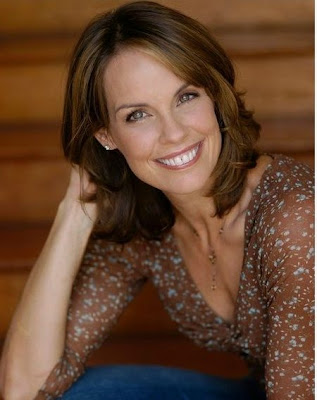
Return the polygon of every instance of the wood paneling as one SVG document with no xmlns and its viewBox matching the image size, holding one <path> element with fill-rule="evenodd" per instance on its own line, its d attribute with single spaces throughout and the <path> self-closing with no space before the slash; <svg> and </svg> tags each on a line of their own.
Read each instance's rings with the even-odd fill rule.
<svg viewBox="0 0 317 400">
<path fill-rule="evenodd" d="M 244 58 L 235 61 L 237 73 L 237 87 L 242 90 L 247 90 L 246 100 L 250 107 L 255 109 L 258 116 L 267 116 L 290 115 L 313 112 L 313 97 L 314 91 L 313 84 L 314 70 L 311 56 L 297 57 L 271 58 L 250 59 Z M 0 65 L 0 85 L 2 89 L 0 93 L 0 124 L 43 123 L 54 123 L 61 119 L 64 88 L 67 72 L 64 64 L 57 63 L 43 65 L 11 66 Z"/>
<path fill-rule="evenodd" d="M 311 57 L 284 57 L 280 59 L 266 57 L 262 59 L 244 59 L 237 63 L 237 87 L 243 91 L 247 90 L 246 99 L 246 103 L 250 108 L 255 109 L 258 116 L 292 116 L 302 114 L 312 114 L 314 107 L 314 90 L 313 86 L 314 76 L 314 71 Z"/>
<path fill-rule="evenodd" d="M 31 125 L 21 124 L 23 125 L 5 126 L 0 127 L 0 163 L 9 162 L 13 160 L 22 159 L 35 160 L 56 159 L 60 160 L 62 157 L 62 152 L 60 140 L 60 127 L 56 125 Z"/>
<path fill-rule="evenodd" d="M 0 312 L 0 338 L 4 337 L 8 327 L 15 308 L 17 304 L 21 294 L 26 280 L 27 275 L 20 273 L 17 274 L 5 273 L 1 270 L 0 279 L 0 305 L 1 303 Z"/>
<path fill-rule="evenodd" d="M 190 369 L 217 376 L 221 376 L 229 378 L 239 378 L 247 375 L 248 372 L 245 364 L 236 354 L 219 352 L 210 352 L 203 348 L 198 347 L 188 340 L 180 336 L 159 338 L 159 337 L 141 337 L 139 338 L 114 338 L 110 337 L 105 343 L 89 360 L 88 365 L 111 364 L 156 364 Z"/>
<path fill-rule="evenodd" d="M 258 120 L 262 126 L 261 135 L 259 142 L 259 148 L 267 152 L 286 153 L 294 155 L 297 152 L 313 152 L 314 148 L 314 120 L 313 116 L 298 116 L 300 117 L 289 116 L 283 117 L 281 114 L 278 118 L 259 118 Z M 254 114 L 257 120 L 257 113 Z"/>
<path fill-rule="evenodd" d="M 18 273 L 24 274 L 29 272 L 41 250 L 44 244 L 50 228 L 51 223 L 41 224 L 23 224 L 20 220 L 17 224 L 11 221 L 7 224 L 3 223 L 0 226 L 0 271 L 7 274 L 11 273 L 15 275 Z"/>
<path fill-rule="evenodd" d="M 12 66 L 0 66 L 0 85 L 1 89 L 0 96 L 0 124 L 10 124 L 49 121 L 48 122 L 60 120 L 61 116 L 63 96 L 66 77 L 66 68 L 61 64 L 53 63 L 48 65 Z"/>
<path fill-rule="evenodd" d="M 70 167 L 62 160 L 48 160 L 28 162 L 20 161 L 15 160 L 1 164 L 0 171 L 0 177 L 2 184 L 8 189 L 0 191 L 0 221 L 39 221 L 52 219 L 55 213 L 58 202 L 61 201 L 67 186 Z M 45 193 L 45 199 L 42 197 Z"/>
<path fill-rule="evenodd" d="M 255 29 L 251 30 L 212 30 L 215 36 L 230 56 L 251 58 L 267 56 L 293 56 L 308 55 L 313 56 L 314 50 L 314 38 L 312 34 L 312 29 L 305 27 L 295 30 L 283 30 L 279 27 L 278 29 L 266 30 Z M 36 64 L 41 65 L 49 63 L 64 62 L 68 61 L 76 42 L 78 35 L 72 34 L 63 34 L 44 37 L 19 37 L 8 36 L 6 40 L 0 41 L 0 65 L 19 65 Z"/>
<path fill-rule="evenodd" d="M 310 0 L 268 0 L 259 2 L 252 0 L 227 0 L 210 2 L 206 0 L 162 0 L 158 2 L 177 9 L 199 20 L 210 27 L 220 27 L 243 28 L 252 26 L 263 27 L 298 25 L 313 25 L 314 13 L 314 3 Z M 19 34 L 23 33 L 36 34 L 77 31 L 83 28 L 87 21 L 98 13 L 104 12 L 127 1 L 121 0 L 76 0 L 66 0 L 59 2 L 48 0 L 1 0 L 0 5 L 0 34 Z"/>
<path fill-rule="evenodd" d="M 233 57 L 242 57 L 255 58 L 267 56 L 275 56 L 279 57 L 288 56 L 313 55 L 314 49 L 314 39 L 312 33 L 312 29 L 306 26 L 295 30 L 289 28 L 282 29 L 280 26 L 275 29 L 265 29 L 263 30 L 255 28 L 252 30 L 211 30 L 229 55 Z"/>
<path fill-rule="evenodd" d="M 1 0 L 0 5 L 0 177 L 4 190 L 0 191 L 0 302 L 6 306 L 0 308 L 0 340 L 4 335 L 28 274 L 44 243 L 57 206 L 63 195 L 68 181 L 69 166 L 63 161 L 59 137 L 64 89 L 70 53 L 81 30 L 92 16 L 125 2 L 125 0 L 66 0 L 59 2 L 48 0 Z M 255 115 L 263 127 L 260 147 L 263 151 L 286 153 L 313 166 L 313 131 L 314 127 L 313 108 L 314 4 L 312 0 L 268 0 L 260 2 L 252 0 L 227 0 L 210 2 L 206 0 L 162 0 L 161 3 L 176 8 L 201 21 L 211 30 L 233 59 L 237 71 L 238 87 L 247 91 L 246 104 L 257 111 Z M 236 377 L 246 374 L 245 366 L 236 356 L 208 352 L 195 346 L 178 334 L 174 323 L 168 317 L 152 285 L 147 284 L 124 313 L 110 338 L 91 359 L 90 363 L 153 363 L 190 368 L 218 375 Z"/>
<path fill-rule="evenodd" d="M 19 65 L 18 66 L 30 64 L 36 64 L 41 65 L 49 63 L 63 62 L 68 61 L 72 53 L 73 48 L 76 43 L 76 35 L 64 35 L 58 36 L 38 37 L 14 37 L 10 36 L 5 39 L 7 40 L 0 41 L 0 64 L 3 65 Z"/>
</svg>

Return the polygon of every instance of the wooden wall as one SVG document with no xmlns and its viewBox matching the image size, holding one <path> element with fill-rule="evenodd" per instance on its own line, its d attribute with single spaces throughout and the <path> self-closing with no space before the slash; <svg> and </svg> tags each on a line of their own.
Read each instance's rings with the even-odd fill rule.
<svg viewBox="0 0 317 400">
<path fill-rule="evenodd" d="M 0 177 L 1 181 L 0 204 L 0 339 L 4 337 L 15 305 L 30 269 L 43 243 L 57 206 L 67 184 L 69 167 L 63 161 L 59 141 L 59 132 L 64 88 L 70 52 L 80 31 L 94 15 L 125 2 L 117 0 L 54 0 L 0 0 Z M 247 90 L 246 103 L 256 111 L 256 116 L 263 126 L 261 149 L 270 152 L 282 152 L 313 165 L 313 53 L 314 49 L 313 0 L 268 0 L 260 2 L 252 0 L 170 0 L 160 1 L 184 12 L 206 24 L 232 57 L 237 70 L 239 89 Z M 188 367 L 229 376 L 236 376 L 244 372 L 238 359 L 204 351 L 195 347 L 177 333 L 174 324 L 169 321 L 152 287 L 148 285 L 123 316 L 112 337 L 91 362 L 154 362 Z"/>
</svg>

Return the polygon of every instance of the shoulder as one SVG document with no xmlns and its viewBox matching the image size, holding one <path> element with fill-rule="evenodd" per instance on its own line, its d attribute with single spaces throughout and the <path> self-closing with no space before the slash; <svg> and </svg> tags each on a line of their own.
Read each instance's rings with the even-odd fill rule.
<svg viewBox="0 0 317 400">
<path fill-rule="evenodd" d="M 292 296 L 292 292 L 303 286 L 305 291 L 310 293 L 313 289 L 314 263 L 314 226 L 313 175 L 310 168 L 287 157 L 279 156 L 273 159 L 272 164 L 265 173 L 257 191 L 253 213 L 251 238 L 249 242 L 253 261 L 257 269 L 259 283 L 269 304 L 276 298 L 277 293 Z"/>
<path fill-rule="evenodd" d="M 100 273 L 123 274 L 127 275 L 134 274 L 137 269 L 141 273 L 142 260 L 146 256 L 146 243 L 140 239 L 134 239 L 124 244 L 112 242 L 104 238 L 101 233 L 94 232 L 90 237 L 83 259 L 81 268 L 81 272 L 88 275 Z"/>
<path fill-rule="evenodd" d="M 259 195 L 258 214 L 259 220 L 263 225 L 272 224 L 278 220 L 286 219 L 288 223 L 293 220 L 300 221 L 300 216 L 305 217 L 305 215 L 312 216 L 314 205 L 314 177 L 313 172 L 308 166 L 288 157 L 280 155 L 276 155 L 272 162 L 263 175 L 263 177 L 258 189 Z"/>
<path fill-rule="evenodd" d="M 273 161 L 265 173 L 258 189 L 258 200 L 253 229 L 254 238 L 257 242 L 259 248 L 262 261 L 272 260 L 274 264 L 287 258 L 293 258 L 294 262 L 296 256 L 305 257 L 309 258 L 312 251 L 314 230 L 314 195 L 313 172 L 309 167 L 286 156 L 275 156 Z"/>
<path fill-rule="evenodd" d="M 162 253 L 166 252 L 169 245 L 168 241 L 169 235 L 165 235 L 161 241 L 155 240 L 150 240 L 140 237 L 136 237 L 123 244 L 119 243 L 111 242 L 102 237 L 102 234 L 94 233 L 91 237 L 88 243 L 84 257 L 83 264 L 83 268 L 88 267 L 89 270 L 100 268 L 108 271 L 116 272 L 124 270 L 127 273 L 133 273 L 137 269 L 142 275 L 148 275 L 149 269 L 158 255 L 162 256 Z"/>
<path fill-rule="evenodd" d="M 273 194 L 275 198 L 278 195 L 282 196 L 290 193 L 297 192 L 305 193 L 313 195 L 314 191 L 314 174 L 312 170 L 309 166 L 304 164 L 289 157 L 281 155 L 274 155 L 272 162 L 265 172 L 263 177 L 264 183 L 262 189 L 268 195 Z"/>
</svg>

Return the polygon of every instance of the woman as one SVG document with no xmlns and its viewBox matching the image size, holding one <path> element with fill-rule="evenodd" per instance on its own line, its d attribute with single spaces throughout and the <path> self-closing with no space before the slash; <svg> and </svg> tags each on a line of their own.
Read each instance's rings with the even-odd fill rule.
<svg viewBox="0 0 317 400">
<path fill-rule="evenodd" d="M 29 279 L 9 330 L 1 366 L 1 380 L 6 399 L 53 399 L 66 392 L 63 399 L 263 399 L 311 399 L 313 366 L 312 176 L 309 168 L 284 156 L 260 155 L 254 148 L 260 129 L 234 88 L 234 73 L 231 62 L 221 48 L 197 22 L 175 11 L 152 2 L 135 2 L 98 17 L 85 30 L 74 52 L 67 85 L 62 136 L 65 155 L 74 166 L 67 192 L 59 207 L 51 232 Z M 74 383 L 83 372 L 86 356 L 101 345 L 124 308 L 147 280 L 152 279 L 168 311 L 183 333 L 207 349 L 230 351 L 240 354 L 250 365 L 251 376 L 241 380 L 226 380 L 188 371 L 158 367 L 110 367 L 90 370 Z"/>
</svg>

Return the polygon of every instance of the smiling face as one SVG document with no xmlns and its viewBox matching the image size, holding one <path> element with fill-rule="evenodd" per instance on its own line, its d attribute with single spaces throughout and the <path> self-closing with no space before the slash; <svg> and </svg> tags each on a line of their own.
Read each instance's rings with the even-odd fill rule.
<svg viewBox="0 0 317 400">
<path fill-rule="evenodd" d="M 221 136 L 212 101 L 203 88 L 192 86 L 178 77 L 154 57 L 138 49 L 130 48 L 121 51 L 111 59 L 105 71 L 104 78 L 104 85 L 109 116 L 109 123 L 107 131 L 101 130 L 95 136 L 103 145 L 110 144 L 111 148 L 117 148 L 122 153 L 131 169 L 138 178 L 148 184 L 159 189 L 167 194 L 187 194 L 199 191 L 208 192 L 211 184 L 210 176 L 218 160 L 221 148 Z"/>
</svg>

